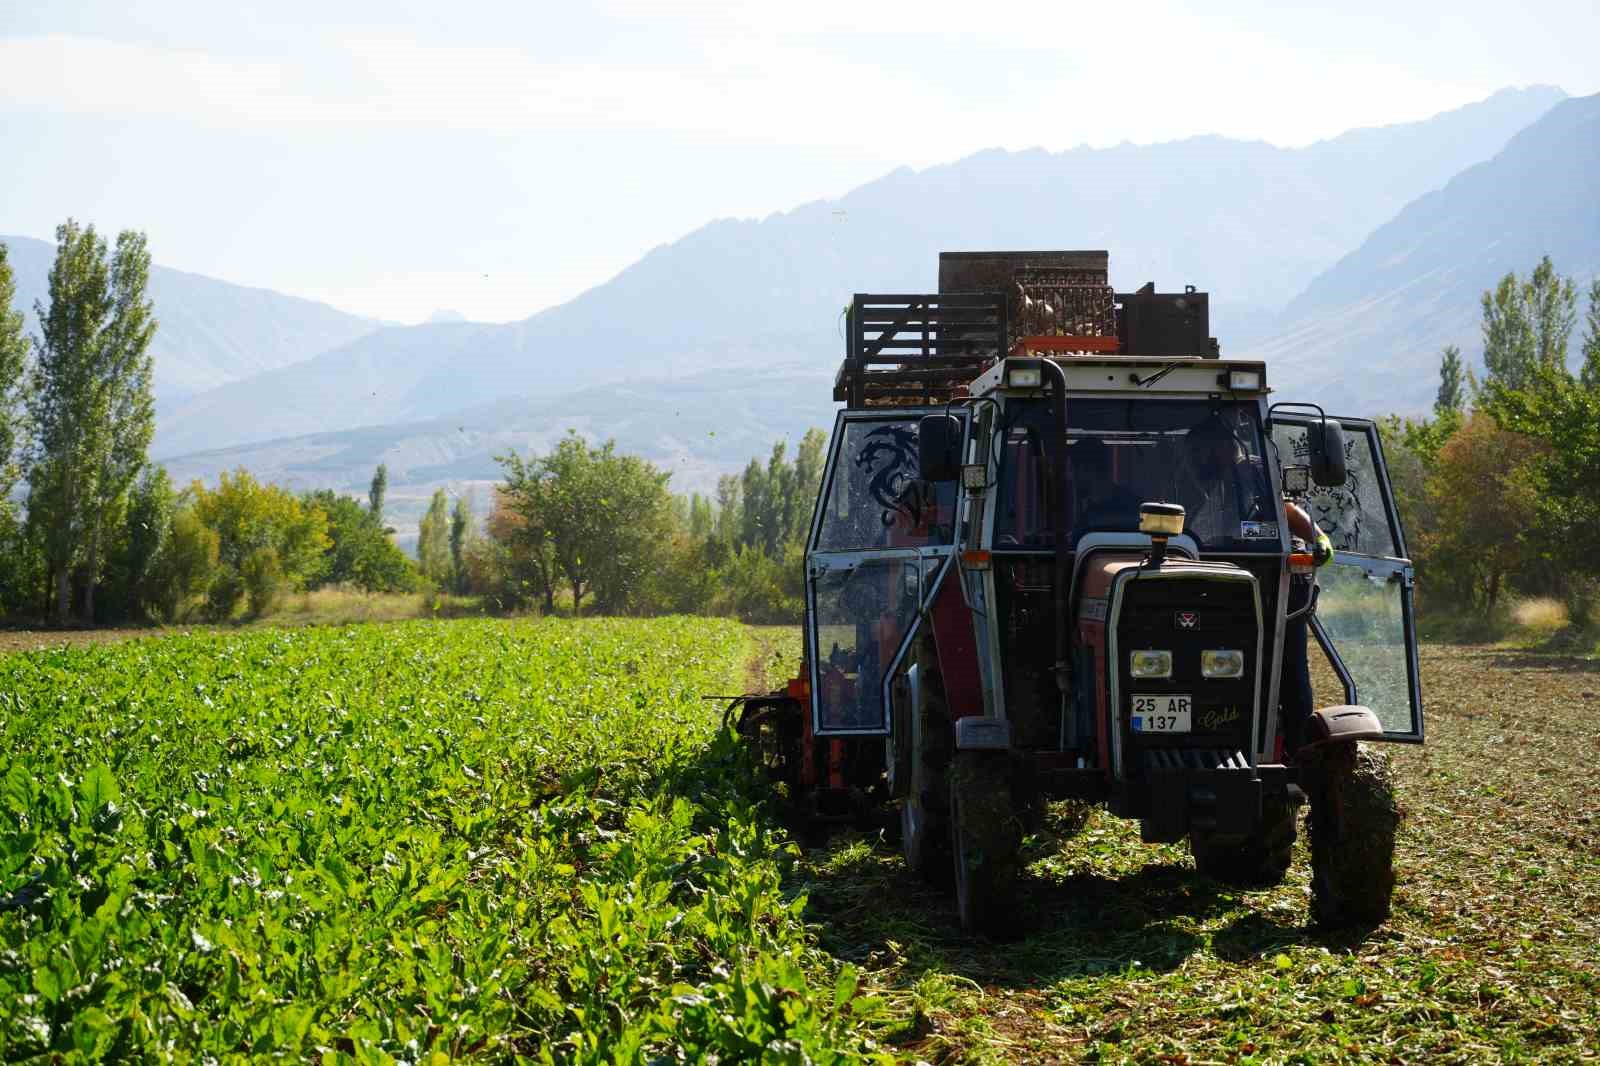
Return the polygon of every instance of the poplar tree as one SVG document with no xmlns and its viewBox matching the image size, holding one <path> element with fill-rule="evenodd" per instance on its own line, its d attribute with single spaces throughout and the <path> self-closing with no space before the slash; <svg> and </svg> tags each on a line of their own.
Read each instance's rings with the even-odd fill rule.
<svg viewBox="0 0 1600 1066">
<path fill-rule="evenodd" d="M 149 350 L 157 325 L 147 293 L 150 261 L 145 235 L 126 231 L 118 236 L 110 271 L 112 306 L 98 365 L 96 385 L 104 394 L 105 422 L 95 437 L 97 464 L 88 533 L 84 622 L 94 621 L 94 594 L 100 579 L 106 543 L 120 523 L 130 490 L 147 463 L 148 449 L 154 432 L 153 363 Z"/>
<path fill-rule="evenodd" d="M 4 538 L 0 548 L 0 597 L 8 598 L 5 591 L 17 592 L 26 568 L 18 563 L 16 518 L 10 496 L 21 474 L 20 447 L 27 438 L 23 399 L 29 343 L 24 332 L 22 314 L 11 309 L 15 294 L 14 278 L 9 264 L 7 247 L 0 242 L 0 534 Z"/>
<path fill-rule="evenodd" d="M 1506 390 L 1518 390 L 1529 386 L 1541 369 L 1565 374 L 1570 334 L 1576 320 L 1576 290 L 1572 281 L 1558 276 L 1548 255 L 1544 257 L 1524 282 L 1513 271 L 1504 276 L 1492 292 L 1484 292 L 1481 299 L 1486 385 L 1493 383 Z"/>
<path fill-rule="evenodd" d="M 15 294 L 14 276 L 9 263 L 7 246 L 0 242 L 0 507 L 4 506 L 18 477 L 18 445 L 25 439 L 22 396 L 26 380 L 26 368 L 29 343 L 24 331 L 22 313 L 11 309 Z"/>
<path fill-rule="evenodd" d="M 451 557 L 449 545 L 449 525 L 448 502 L 444 489 L 438 489 L 432 496 L 429 507 L 419 525 L 418 558 L 419 568 L 425 577 L 442 587 L 449 583 L 451 567 Z"/>
<path fill-rule="evenodd" d="M 371 480 L 369 488 L 369 514 L 377 525 L 382 526 L 384 521 L 384 511 L 387 482 L 387 474 L 386 465 L 380 463 L 377 467 Z"/>
<path fill-rule="evenodd" d="M 468 542 L 471 532 L 471 513 L 466 497 L 458 495 L 451 516 L 449 536 L 450 552 L 453 575 L 452 589 L 458 594 L 464 594 L 466 590 L 466 570 L 465 559 Z"/>
<path fill-rule="evenodd" d="M 69 619 L 72 571 L 79 565 L 98 490 L 96 484 L 99 434 L 108 415 L 107 398 L 96 386 L 99 357 L 112 304 L 105 244 L 92 227 L 82 228 L 70 220 L 57 228 L 57 253 L 48 279 L 49 307 L 36 302 L 35 309 L 41 328 L 29 408 L 36 435 L 30 473 L 28 520 L 38 541 L 54 595 L 53 617 L 62 624 Z"/>
<path fill-rule="evenodd" d="M 154 421 L 149 349 L 156 327 L 147 291 L 150 260 L 144 235 L 126 231 L 118 237 L 114 258 L 108 262 L 106 242 L 93 229 L 69 220 L 57 228 L 57 253 L 49 278 L 49 305 L 34 305 L 41 328 L 29 406 L 35 432 L 28 514 L 54 588 L 54 617 L 63 624 L 70 614 L 72 574 L 81 572 L 86 584 L 85 619 L 93 619 L 93 594 L 103 562 L 103 548 L 135 479 L 145 464 Z"/>
<path fill-rule="evenodd" d="M 1461 413 L 1465 397 L 1463 367 L 1459 348 L 1453 344 L 1443 349 L 1440 370 L 1440 381 L 1434 406 L 1436 416 L 1444 418 Z"/>
<path fill-rule="evenodd" d="M 1586 389 L 1600 393 L 1600 278 L 1596 278 L 1591 283 L 1588 295 L 1588 309 L 1586 315 L 1586 333 L 1582 345 L 1583 362 L 1580 371 L 1580 381 Z"/>
</svg>

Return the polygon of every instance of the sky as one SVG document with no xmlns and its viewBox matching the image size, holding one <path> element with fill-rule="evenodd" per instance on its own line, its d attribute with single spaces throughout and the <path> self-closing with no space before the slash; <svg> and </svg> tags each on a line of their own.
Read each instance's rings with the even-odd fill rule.
<svg viewBox="0 0 1600 1066">
<path fill-rule="evenodd" d="M 48 239 L 63 218 L 146 231 L 158 264 L 325 301 L 348 311 L 410 324 L 444 308 L 484 322 L 519 320 L 606 280 L 649 251 L 719 217 L 759 217 L 843 193 L 898 166 L 928 167 L 990 148 L 1055 150 L 1216 134 L 1298 147 L 1358 127 L 1417 120 L 1515 86 L 1553 83 L 1575 96 L 1600 92 L 1600 5 L 1592 1 L 1346 0 L 1322 5 L 1240 0 L 1187 4 L 971 3 L 821 0 L 792 3 L 527 2 L 278 0 L 254 4 L 0 0 L 0 232 Z"/>
</svg>

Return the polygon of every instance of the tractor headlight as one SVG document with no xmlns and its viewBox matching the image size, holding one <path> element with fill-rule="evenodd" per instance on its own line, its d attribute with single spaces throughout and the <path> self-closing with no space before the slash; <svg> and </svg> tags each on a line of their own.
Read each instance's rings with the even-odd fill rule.
<svg viewBox="0 0 1600 1066">
<path fill-rule="evenodd" d="M 1164 679 L 1172 677 L 1172 653 L 1167 650 L 1136 650 L 1130 654 L 1130 672 L 1133 678 L 1142 679 Z"/>
<path fill-rule="evenodd" d="M 1210 679 L 1225 679 L 1242 677 L 1244 670 L 1244 654 L 1238 650 L 1205 650 L 1201 656 L 1201 670 L 1203 677 Z"/>
</svg>

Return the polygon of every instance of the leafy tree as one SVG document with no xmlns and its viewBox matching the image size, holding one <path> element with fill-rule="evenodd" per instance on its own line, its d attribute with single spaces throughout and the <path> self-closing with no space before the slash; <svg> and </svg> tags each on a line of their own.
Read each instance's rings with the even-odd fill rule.
<svg viewBox="0 0 1600 1066">
<path fill-rule="evenodd" d="M 156 593 L 152 600 L 162 616 L 170 622 L 185 616 L 191 603 L 208 592 L 215 579 L 220 564 L 220 542 L 217 533 L 205 525 L 191 503 L 173 513 L 169 534 L 157 564 Z"/>
<path fill-rule="evenodd" d="M 716 524 L 716 513 L 711 500 L 698 493 L 692 493 L 688 503 L 685 522 L 689 538 L 694 541 L 701 542 L 708 540 L 715 534 Z"/>
<path fill-rule="evenodd" d="M 36 434 L 35 451 L 30 471 L 29 522 L 39 540 L 47 571 L 54 588 L 54 617 L 62 624 L 69 617 L 72 573 L 81 561 L 99 494 L 95 479 L 99 472 L 100 440 L 109 411 L 99 384 L 99 359 L 112 300 L 105 244 L 91 226 L 83 229 L 70 220 L 57 228 L 57 251 L 48 281 L 49 307 L 35 303 L 41 328 L 34 384 L 30 394 L 30 413 Z"/>
<path fill-rule="evenodd" d="M 574 611 L 581 611 L 585 596 L 592 593 L 601 610 L 620 611 L 642 593 L 648 573 L 665 548 L 670 530 L 670 497 L 665 486 L 669 476 L 638 457 L 617 454 L 614 440 L 594 449 L 575 433 L 569 433 L 548 456 L 524 461 L 513 455 L 499 458 L 508 471 L 502 491 L 523 522 L 523 536 L 529 544 L 548 544 L 555 565 L 573 593 Z"/>
<path fill-rule="evenodd" d="M 1537 368 L 1565 370 L 1570 333 L 1576 318 L 1576 290 L 1572 281 L 1558 276 L 1548 255 L 1542 259 L 1525 282 L 1513 272 L 1507 274 L 1492 292 L 1485 292 L 1481 298 L 1486 385 L 1491 381 L 1508 390 L 1526 388 Z"/>
<path fill-rule="evenodd" d="M 452 588 L 458 594 L 466 594 L 467 574 L 465 561 L 473 531 L 470 505 L 465 496 L 458 496 L 451 514 L 450 533 L 449 537 L 452 573 L 453 577 Z"/>
<path fill-rule="evenodd" d="M 711 562 L 720 563 L 739 541 L 743 503 L 741 478 L 733 475 L 723 475 L 718 478 L 716 497 L 716 523 L 714 536 L 708 543 Z"/>
<path fill-rule="evenodd" d="M 18 448 L 25 440 L 23 393 L 26 385 L 26 372 L 29 343 L 24 331 L 22 312 L 12 310 L 15 294 L 15 285 L 6 246 L 0 242 L 0 508 L 8 507 L 11 494 L 20 474 Z"/>
<path fill-rule="evenodd" d="M 45 583 L 43 561 L 37 541 L 32 536 L 17 510 L 6 502 L 0 502 L 0 614 L 35 612 L 40 609 L 39 594 Z"/>
<path fill-rule="evenodd" d="M 1591 283 L 1588 295 L 1588 307 L 1586 315 L 1586 333 L 1582 347 L 1583 362 L 1580 371 L 1580 381 L 1586 389 L 1600 389 L 1600 278 L 1596 278 Z"/>
<path fill-rule="evenodd" d="M 20 449 L 27 437 L 24 396 L 29 343 L 23 329 L 23 315 L 13 309 L 15 286 L 6 246 L 0 242 L 0 610 L 16 610 L 27 599 L 28 582 L 32 577 L 24 563 L 28 556 L 24 531 L 11 496 L 21 474 Z"/>
<path fill-rule="evenodd" d="M 511 455 L 499 458 L 508 467 L 507 483 L 495 489 L 493 508 L 486 524 L 488 535 L 479 552 L 471 557 L 472 585 L 475 590 L 490 596 L 503 609 L 514 609 L 536 597 L 541 600 L 546 614 L 554 612 L 554 597 L 560 578 L 549 531 L 538 517 L 545 506 L 545 486 L 537 476 L 537 460 L 524 462 L 519 456 Z"/>
<path fill-rule="evenodd" d="M 105 594 L 97 603 L 97 620 L 146 619 L 162 600 L 160 563 L 169 543 L 176 504 L 176 494 L 166 470 L 160 465 L 147 466 L 130 491 L 123 522 L 117 530 L 108 562 Z"/>
<path fill-rule="evenodd" d="M 30 474 L 29 522 L 39 537 L 55 591 L 54 616 L 63 623 L 69 615 L 73 572 L 80 571 L 85 585 L 84 616 L 92 620 L 94 591 L 101 578 L 103 546 L 119 520 L 127 491 L 143 467 L 153 427 L 149 347 L 156 327 L 146 292 L 150 259 L 144 236 L 127 231 L 119 236 L 114 257 L 108 263 L 106 245 L 91 226 L 82 228 L 70 220 L 57 229 L 57 254 L 49 277 L 49 306 L 35 304 L 42 329 L 30 406 L 37 447 Z"/>
<path fill-rule="evenodd" d="M 431 498 L 429 508 L 419 523 L 418 564 L 422 575 L 437 587 L 449 587 L 452 579 L 452 567 L 449 543 L 449 526 L 448 499 L 443 489 L 437 489 Z"/>
<path fill-rule="evenodd" d="M 1531 473 L 1541 448 L 1532 438 L 1502 428 L 1486 415 L 1472 415 L 1439 451 L 1437 465 L 1428 487 L 1428 500 L 1434 516 L 1431 541 L 1426 547 L 1435 562 L 1432 579 L 1454 586 L 1457 597 L 1478 607 L 1486 617 L 1494 613 L 1511 578 L 1526 571 L 1538 552 L 1538 544 L 1530 535 L 1537 514 L 1539 494 Z"/>
<path fill-rule="evenodd" d="M 1536 440 L 1545 446 L 1532 466 L 1530 482 L 1537 504 L 1530 526 L 1566 599 L 1570 617 L 1581 624 L 1594 618 L 1596 585 L 1600 582 L 1600 387 L 1552 370 L 1543 370 L 1526 389 L 1496 391 L 1488 409 L 1502 426 Z M 1476 490 L 1485 499 L 1494 492 L 1492 483 L 1486 483 Z"/>
<path fill-rule="evenodd" d="M 376 468 L 370 483 L 368 498 L 369 502 L 369 513 L 374 523 L 380 526 L 384 525 L 384 513 L 387 485 L 387 475 L 386 464 L 380 463 Z"/>
<path fill-rule="evenodd" d="M 827 434 L 813 427 L 804 434 L 797 452 L 794 478 L 791 494 L 795 506 L 790 523 L 790 540 L 807 536 L 817 495 L 820 487 L 826 452 Z"/>
<path fill-rule="evenodd" d="M 411 591 L 415 586 L 415 567 L 384 529 L 374 521 L 370 510 L 351 497 L 324 489 L 309 493 L 302 499 L 305 504 L 322 512 L 326 519 L 330 543 L 324 552 L 321 564 L 306 582 L 309 588 L 348 584 L 368 593 Z"/>
<path fill-rule="evenodd" d="M 84 619 L 95 620 L 94 593 L 99 580 L 103 542 L 118 529 L 127 494 L 147 462 L 147 452 L 154 432 L 153 365 L 148 349 L 158 327 L 147 294 L 150 259 L 145 235 L 123 231 L 118 238 L 110 270 L 112 305 L 110 319 L 104 333 L 96 383 L 106 412 L 104 424 L 95 435 L 97 469 L 94 477 L 87 551 Z"/>
<path fill-rule="evenodd" d="M 1593 619 L 1596 592 L 1600 585 L 1600 282 L 1591 283 L 1583 366 L 1576 378 L 1565 366 L 1566 337 L 1546 346 L 1550 355 L 1514 385 L 1513 380 L 1492 378 L 1486 382 L 1481 404 L 1502 428 L 1537 441 L 1542 447 L 1529 467 L 1529 481 L 1538 503 L 1527 534 L 1540 545 L 1540 567 L 1565 596 L 1570 617 L 1581 624 Z M 1544 284 L 1559 297 L 1538 303 L 1552 333 L 1575 320 L 1575 290 L 1571 280 L 1553 279 Z M 1493 491 L 1486 482 L 1479 492 Z"/>
<path fill-rule="evenodd" d="M 1435 415 L 1441 418 L 1461 413 L 1464 405 L 1465 393 L 1464 371 L 1459 348 L 1454 345 L 1448 345 L 1442 351 L 1440 371 L 1440 382 L 1434 406 Z"/>
<path fill-rule="evenodd" d="M 217 535 L 219 572 L 210 595 L 213 615 L 226 618 L 240 599 L 248 595 L 250 612 L 257 615 L 268 611 L 283 588 L 299 588 L 316 575 L 331 542 L 327 532 L 327 517 L 318 507 L 308 506 L 287 490 L 258 482 L 241 468 L 232 474 L 223 473 L 214 491 L 195 481 L 190 491 L 196 516 Z"/>
<path fill-rule="evenodd" d="M 1570 337 L 1577 318 L 1575 283 L 1570 279 L 1557 275 L 1550 257 L 1546 254 L 1535 268 L 1524 288 L 1524 297 L 1532 324 L 1536 364 L 1543 369 L 1565 371 Z"/>
<path fill-rule="evenodd" d="M 738 545 L 743 546 L 764 546 L 768 540 L 765 525 L 770 516 L 769 487 L 767 473 L 757 459 L 752 458 L 744 469 L 740 483 L 740 492 L 742 511 L 739 524 Z"/>
<path fill-rule="evenodd" d="M 466 546 L 466 562 L 469 590 L 482 596 L 500 610 L 515 610 L 535 598 L 541 599 L 546 613 L 553 612 L 557 577 L 548 539 L 542 532 L 530 531 L 523 513 L 516 507 L 531 508 L 534 504 L 525 495 L 514 498 L 501 488 L 495 489 L 491 511 L 486 522 L 486 537 L 469 540 Z M 537 492 L 537 485 L 529 484 L 524 487 L 531 492 Z M 525 463 L 516 469 L 527 471 Z"/>
</svg>

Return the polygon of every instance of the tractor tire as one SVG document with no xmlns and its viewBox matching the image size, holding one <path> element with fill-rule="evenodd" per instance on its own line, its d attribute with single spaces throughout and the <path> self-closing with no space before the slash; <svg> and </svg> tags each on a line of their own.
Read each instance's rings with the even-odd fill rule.
<svg viewBox="0 0 1600 1066">
<path fill-rule="evenodd" d="M 1021 823 L 1012 798 L 1010 760 L 1007 752 L 987 751 L 958 751 L 951 782 L 952 844 L 957 905 L 963 931 L 1000 938 L 1011 934 L 1017 929 L 1016 888 L 1020 870 Z"/>
<path fill-rule="evenodd" d="M 1263 799 L 1262 822 L 1257 832 L 1243 839 L 1196 831 L 1189 835 L 1190 850 L 1199 873 L 1228 886 L 1249 889 L 1269 888 L 1282 883 L 1292 862 L 1293 849 L 1297 836 L 1297 804 L 1287 796 L 1272 796 Z"/>
<path fill-rule="evenodd" d="M 1351 742 L 1333 746 L 1321 754 L 1321 781 L 1313 791 L 1310 831 L 1312 855 L 1312 917 L 1318 925 L 1332 929 L 1378 925 L 1389 916 L 1394 882 L 1393 862 L 1400 811 L 1396 798 L 1393 773 L 1388 757 L 1368 746 Z"/>
<path fill-rule="evenodd" d="M 912 709 L 912 734 L 910 748 L 910 781 L 901 805 L 901 846 L 908 869 L 931 883 L 943 883 L 952 868 L 949 851 L 950 829 L 949 767 L 953 751 L 953 734 L 933 637 L 926 633 L 918 639 L 916 650 L 919 680 L 919 705 Z"/>
</svg>

